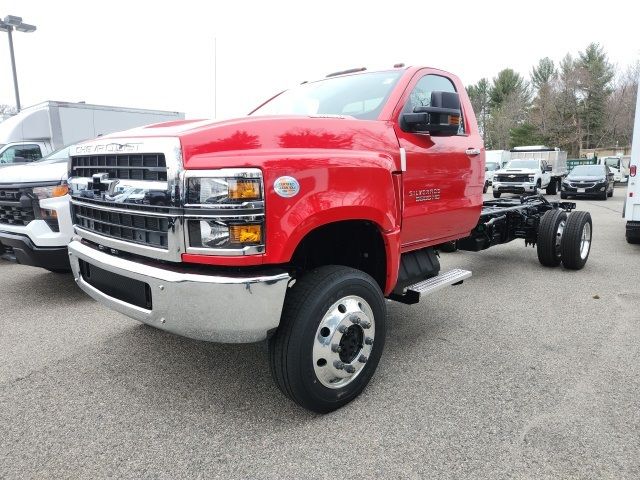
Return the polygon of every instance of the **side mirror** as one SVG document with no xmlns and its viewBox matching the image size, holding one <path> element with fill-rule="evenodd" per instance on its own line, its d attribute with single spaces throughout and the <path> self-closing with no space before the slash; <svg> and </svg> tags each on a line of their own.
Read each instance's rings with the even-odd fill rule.
<svg viewBox="0 0 640 480">
<path fill-rule="evenodd" d="M 547 165 L 544 171 L 549 172 L 553 171 L 552 170 L 552 166 L 551 165 Z"/>
<path fill-rule="evenodd" d="M 418 106 L 414 108 L 413 112 L 402 113 L 400 121 L 402 130 L 411 132 L 437 134 L 443 136 L 452 136 L 458 133 L 461 120 L 461 112 L 459 94 L 452 92 L 433 91 L 431 95 L 431 106 Z"/>
</svg>

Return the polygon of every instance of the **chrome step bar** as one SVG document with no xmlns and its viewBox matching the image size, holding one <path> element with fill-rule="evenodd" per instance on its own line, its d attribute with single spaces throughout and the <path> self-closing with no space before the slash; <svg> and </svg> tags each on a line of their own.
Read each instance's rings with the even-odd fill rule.
<svg viewBox="0 0 640 480">
<path fill-rule="evenodd" d="M 413 304 L 420 301 L 421 296 L 430 294 L 448 286 L 461 284 L 464 280 L 472 277 L 472 272 L 460 269 L 454 269 L 449 271 L 411 285 L 407 287 L 403 295 L 391 295 L 390 298 L 397 301 L 408 304 Z"/>
</svg>

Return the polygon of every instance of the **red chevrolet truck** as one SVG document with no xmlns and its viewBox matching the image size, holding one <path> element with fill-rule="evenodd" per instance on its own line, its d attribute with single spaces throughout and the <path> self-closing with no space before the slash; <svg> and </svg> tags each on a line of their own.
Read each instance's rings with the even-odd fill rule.
<svg viewBox="0 0 640 480">
<path fill-rule="evenodd" d="M 115 134 L 78 145 L 70 153 L 70 186 L 75 235 L 68 249 L 76 284 L 99 302 L 142 322 L 173 333 L 200 340 L 230 343 L 268 341 L 271 372 L 279 389 L 299 405 L 316 412 L 331 412 L 357 397 L 374 374 L 385 344 L 387 299 L 411 304 L 441 287 L 460 283 L 472 274 L 462 269 L 440 272 L 439 251 L 454 248 L 476 252 L 518 238 L 535 247 L 542 265 L 579 269 L 587 262 L 593 225 L 587 212 L 574 212 L 574 202 L 550 202 L 538 194 L 483 202 L 484 148 L 473 111 L 463 85 L 455 75 L 431 68 L 401 66 L 384 71 L 350 70 L 305 83 L 276 95 L 245 117 L 224 121 L 175 121 Z"/>
</svg>

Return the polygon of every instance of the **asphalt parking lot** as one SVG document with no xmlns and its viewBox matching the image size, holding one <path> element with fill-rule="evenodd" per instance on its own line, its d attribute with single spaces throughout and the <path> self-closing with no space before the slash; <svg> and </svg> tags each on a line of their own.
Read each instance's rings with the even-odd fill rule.
<svg viewBox="0 0 640 480">
<path fill-rule="evenodd" d="M 212 345 L 177 337 L 143 325 L 100 306 L 77 289 L 71 277 L 0 261 L 0 478 L 91 478 L 102 477 L 149 478 L 507 478 L 640 478 L 640 247 L 626 244 L 621 213 L 625 188 L 617 188 L 612 200 L 578 200 L 579 208 L 592 212 L 595 233 L 589 262 L 581 272 L 542 268 L 533 249 L 518 241 L 483 252 L 443 254 L 442 266 L 469 268 L 474 276 L 461 286 L 442 290 L 413 307 L 389 303 L 390 330 L 379 370 L 363 395 L 348 406 L 325 417 L 308 413 L 285 399 L 271 382 L 265 345 Z"/>
</svg>

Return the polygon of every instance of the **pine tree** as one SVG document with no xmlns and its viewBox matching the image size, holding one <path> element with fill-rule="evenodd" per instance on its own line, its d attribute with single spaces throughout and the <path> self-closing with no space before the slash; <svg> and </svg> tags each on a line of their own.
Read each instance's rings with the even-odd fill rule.
<svg viewBox="0 0 640 480">
<path fill-rule="evenodd" d="M 581 70 L 580 88 L 581 94 L 581 118 L 583 126 L 582 148 L 594 148 L 600 146 L 605 138 L 606 130 L 605 111 L 607 102 L 612 92 L 611 83 L 614 76 L 613 66 L 609 62 L 607 56 L 602 47 L 596 43 L 590 43 L 584 52 L 580 52 L 577 65 Z"/>
</svg>

